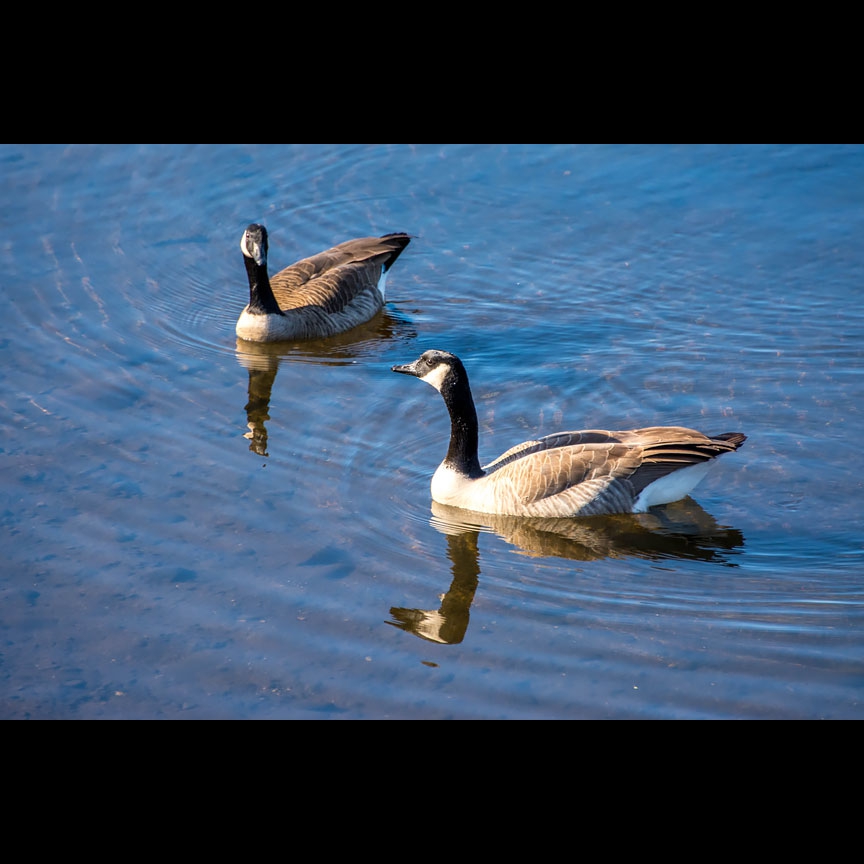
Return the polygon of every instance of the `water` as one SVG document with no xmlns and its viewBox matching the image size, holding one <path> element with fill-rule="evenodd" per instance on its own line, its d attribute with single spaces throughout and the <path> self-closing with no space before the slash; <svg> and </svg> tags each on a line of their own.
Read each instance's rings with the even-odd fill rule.
<svg viewBox="0 0 864 864">
<path fill-rule="evenodd" d="M 860 429 L 864 340 L 864 149 L 859 145 L 28 145 L 0 144 L 0 274 L 6 326 L 0 338 L 0 539 L 0 715 L 5 719 L 861 718 L 864 678 L 864 545 Z M 388 370 L 431 347 L 455 351 L 468 365 L 481 423 L 481 458 L 488 461 L 519 440 L 563 429 L 674 423 L 749 435 L 686 500 L 643 516 L 533 523 L 464 515 L 430 505 L 429 480 L 445 449 L 449 421 L 432 388 Z M 366 326 L 329 342 L 263 347 L 236 344 L 232 327 L 247 298 L 238 238 L 250 220 L 268 225 L 274 268 L 352 236 L 404 230 L 415 236 L 390 275 L 386 310 Z"/>
</svg>

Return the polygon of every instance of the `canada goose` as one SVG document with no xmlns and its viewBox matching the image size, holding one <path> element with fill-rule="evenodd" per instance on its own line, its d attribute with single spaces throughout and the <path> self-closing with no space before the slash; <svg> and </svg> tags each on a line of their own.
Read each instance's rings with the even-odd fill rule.
<svg viewBox="0 0 864 864">
<path fill-rule="evenodd" d="M 386 273 L 410 241 L 410 235 L 399 233 L 349 240 L 290 265 L 270 278 L 268 274 L 268 233 L 263 225 L 252 223 L 244 231 L 240 244 L 248 276 L 250 298 L 236 324 L 236 336 L 254 342 L 323 338 L 345 331 L 372 318 L 384 305 Z"/>
<path fill-rule="evenodd" d="M 738 432 L 709 437 L 684 427 L 655 427 L 626 431 L 591 430 L 563 432 L 518 444 L 483 468 L 478 459 L 478 421 L 466 371 L 460 359 L 450 352 L 429 350 L 411 364 L 393 366 L 391 371 L 412 375 L 428 383 L 441 393 L 450 414 L 451 432 L 448 453 L 432 477 L 431 492 L 434 502 L 480 512 L 516 516 L 562 517 L 646 512 L 650 507 L 683 499 L 702 480 L 716 456 L 736 450 L 747 438 Z"/>
</svg>

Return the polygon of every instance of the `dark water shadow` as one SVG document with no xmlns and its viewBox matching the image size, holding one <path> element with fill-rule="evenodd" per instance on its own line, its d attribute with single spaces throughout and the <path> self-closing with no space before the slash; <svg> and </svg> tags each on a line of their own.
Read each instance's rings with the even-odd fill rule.
<svg viewBox="0 0 864 864">
<path fill-rule="evenodd" d="M 297 362 L 328 366 L 342 366 L 377 359 L 383 350 L 395 343 L 414 341 L 418 334 L 411 322 L 386 307 L 369 321 L 341 334 L 319 340 L 256 343 L 236 338 L 236 359 L 248 372 L 248 400 L 245 408 L 249 430 L 244 436 L 250 441 L 249 450 L 260 456 L 268 456 L 268 435 L 266 423 L 270 418 L 270 408 L 273 385 L 282 362 Z"/>
<path fill-rule="evenodd" d="M 745 542 L 740 530 L 721 525 L 693 499 L 687 498 L 644 514 L 565 519 L 533 519 L 476 513 L 433 503 L 431 524 L 445 535 L 453 578 L 437 609 L 390 608 L 393 620 L 385 622 L 426 640 L 446 644 L 456 644 L 462 641 L 469 625 L 471 604 L 479 583 L 480 569 L 479 534 L 493 532 L 513 546 L 518 553 L 534 557 L 552 557 L 587 562 L 610 558 L 636 557 L 645 559 L 697 560 L 734 568 L 734 556 L 742 550 Z"/>
</svg>

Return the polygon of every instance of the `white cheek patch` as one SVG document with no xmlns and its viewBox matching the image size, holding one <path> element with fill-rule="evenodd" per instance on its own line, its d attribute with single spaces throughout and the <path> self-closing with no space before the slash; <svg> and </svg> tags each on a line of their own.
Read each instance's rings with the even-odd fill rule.
<svg viewBox="0 0 864 864">
<path fill-rule="evenodd" d="M 433 387 L 440 392 L 444 381 L 451 368 L 445 363 L 441 363 L 420 379 Z"/>
<path fill-rule="evenodd" d="M 248 233 L 244 232 L 239 245 L 244 256 L 253 260 L 259 265 L 266 264 L 266 256 L 263 251 L 263 247 L 249 238 Z"/>
</svg>

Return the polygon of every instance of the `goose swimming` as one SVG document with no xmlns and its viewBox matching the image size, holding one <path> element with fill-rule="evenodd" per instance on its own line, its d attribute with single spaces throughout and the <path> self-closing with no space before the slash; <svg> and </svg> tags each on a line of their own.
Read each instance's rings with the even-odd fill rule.
<svg viewBox="0 0 864 864">
<path fill-rule="evenodd" d="M 245 230 L 240 242 L 249 282 L 249 302 L 240 315 L 236 325 L 236 336 L 254 342 L 319 339 L 341 333 L 369 320 L 381 309 L 385 301 L 385 282 L 390 268 L 410 241 L 410 236 L 402 233 L 352 239 L 294 263 L 272 276 L 268 275 L 268 233 L 263 225 L 252 223 Z"/>
<path fill-rule="evenodd" d="M 448 452 L 431 479 L 431 492 L 434 502 L 484 513 L 515 516 L 562 517 L 644 512 L 652 507 L 685 498 L 700 481 L 718 456 L 738 449 L 747 437 L 738 431 L 709 437 L 693 429 L 681 427 L 651 427 L 626 431 L 589 430 L 561 432 L 518 444 L 482 468 L 478 458 L 478 420 L 465 366 L 455 354 L 431 349 L 409 364 L 392 366 L 394 372 L 411 375 L 433 386 L 442 396 L 450 414 L 451 430 Z"/>
</svg>

